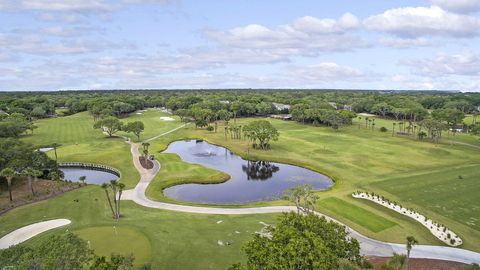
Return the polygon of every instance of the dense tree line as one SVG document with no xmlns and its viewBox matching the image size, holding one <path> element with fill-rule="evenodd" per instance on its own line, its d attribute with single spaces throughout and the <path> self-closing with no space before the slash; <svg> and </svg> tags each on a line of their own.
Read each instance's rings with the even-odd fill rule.
<svg viewBox="0 0 480 270">
<path fill-rule="evenodd" d="M 264 115 L 275 112 L 270 103 L 274 102 L 293 105 L 302 103 L 323 104 L 327 102 L 334 103 L 339 110 L 349 105 L 354 112 L 370 112 L 385 116 L 403 118 L 424 117 L 426 110 L 454 108 L 464 113 L 473 113 L 478 111 L 480 104 L 480 94 L 474 93 L 428 92 L 411 91 L 395 92 L 339 90 L 157 90 L 135 90 L 130 91 L 72 91 L 50 92 L 6 92 L 0 93 L 0 109 L 8 113 L 18 112 L 31 117 L 41 117 L 55 114 L 55 108 L 67 108 L 69 113 L 75 113 L 90 110 L 94 116 L 107 109 L 109 114 L 120 116 L 126 113 L 148 107 L 166 107 L 174 111 L 180 109 L 189 109 L 195 104 L 202 108 L 214 110 L 227 109 L 239 117 L 260 114 Z"/>
<path fill-rule="evenodd" d="M 266 116 L 271 114 L 288 113 L 292 114 L 294 120 L 304 123 L 316 125 L 327 125 L 336 130 L 342 126 L 351 124 L 356 113 L 372 113 L 384 118 L 402 122 L 404 126 L 413 126 L 405 123 L 421 123 L 426 120 L 425 124 L 432 124 L 431 121 L 437 121 L 436 126 L 443 125 L 441 129 L 453 129 L 462 124 L 465 114 L 472 114 L 476 118 L 480 110 L 480 93 L 471 93 L 400 91 L 307 90 L 133 90 L 129 91 L 81 91 L 0 93 L 0 116 L 0 137 L 17 137 L 35 128 L 29 124 L 33 119 L 56 116 L 55 109 L 62 108 L 66 114 L 88 111 L 95 121 L 109 117 L 122 118 L 135 111 L 150 107 L 163 107 L 176 114 L 184 121 L 192 121 L 198 127 L 217 131 L 216 121 L 222 120 L 228 123 L 233 118 L 234 125 L 238 117 Z M 464 125 L 463 129 L 473 133 L 479 133 L 480 128 L 474 118 L 474 124 Z M 291 105 L 290 109 L 276 107 L 274 103 Z M 23 118 L 22 121 L 11 120 Z"/>
</svg>

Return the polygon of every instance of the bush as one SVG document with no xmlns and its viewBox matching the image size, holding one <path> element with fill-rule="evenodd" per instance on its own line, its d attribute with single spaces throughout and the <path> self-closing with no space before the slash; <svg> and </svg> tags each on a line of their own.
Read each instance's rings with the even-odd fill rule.
<svg viewBox="0 0 480 270">
<path fill-rule="evenodd" d="M 214 127 L 210 125 L 206 127 L 206 130 L 209 131 L 213 131 L 214 129 Z"/>
<path fill-rule="evenodd" d="M 386 132 L 389 130 L 387 128 L 382 126 L 380 129 L 380 132 Z"/>
</svg>

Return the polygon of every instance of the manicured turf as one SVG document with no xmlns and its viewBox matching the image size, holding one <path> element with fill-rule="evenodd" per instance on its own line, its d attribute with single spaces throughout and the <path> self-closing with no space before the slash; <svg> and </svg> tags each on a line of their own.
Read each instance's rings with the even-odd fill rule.
<svg viewBox="0 0 480 270">
<path fill-rule="evenodd" d="M 369 211 L 347 202 L 341 199 L 331 197 L 320 202 L 320 206 L 319 210 L 321 211 L 325 209 L 339 216 L 342 216 L 363 227 L 368 229 L 373 232 L 379 232 L 397 225 L 396 223 L 388 219 L 373 213 Z"/>
<path fill-rule="evenodd" d="M 161 189 L 174 183 L 223 181 L 225 176 L 219 172 L 183 162 L 176 155 L 159 153 L 172 141 L 188 138 L 205 139 L 213 143 L 225 146 L 242 156 L 249 152 L 249 157 L 299 165 L 327 174 L 337 181 L 332 190 L 318 193 L 321 198 L 318 208 L 363 234 L 381 240 L 403 243 L 406 236 L 413 235 L 423 244 L 441 244 L 425 228 L 410 219 L 370 202 L 353 199 L 350 195 L 352 191 L 364 189 L 375 191 L 393 199 L 410 204 L 417 210 L 446 225 L 462 236 L 465 248 L 480 251 L 480 233 L 478 229 L 478 207 L 476 202 L 478 187 L 472 179 L 478 179 L 480 171 L 473 169 L 480 164 L 480 151 L 470 146 L 424 142 L 364 128 L 362 124 L 342 128 L 337 132 L 327 127 L 315 127 L 294 122 L 270 120 L 280 131 L 280 141 L 272 143 L 272 149 L 268 151 L 252 150 L 247 140 L 225 140 L 222 123 L 219 123 L 218 133 L 210 132 L 190 126 L 152 141 L 151 150 L 162 164 L 162 169 L 146 192 L 149 197 L 159 200 L 168 200 L 161 193 Z M 152 261 L 163 267 L 182 268 L 173 264 L 177 262 L 180 255 L 190 259 L 183 266 L 199 265 L 203 268 L 226 267 L 241 257 L 240 247 L 235 245 L 218 248 L 217 241 L 231 237 L 236 244 L 235 237 L 244 237 L 243 230 L 256 227 L 259 219 L 272 219 L 271 215 L 225 217 L 176 213 L 138 207 L 131 202 L 124 202 L 125 216 L 118 226 L 125 226 L 146 236 L 151 243 Z M 55 142 L 63 144 L 58 151 L 60 161 L 87 161 L 110 165 L 122 170 L 122 180 L 130 187 L 134 186 L 139 177 L 132 164 L 129 148 L 121 139 L 107 139 L 100 131 L 92 129 L 93 119 L 86 112 L 71 116 L 38 121 L 40 128 L 24 139 L 40 146 Z M 35 222 L 45 217 L 71 217 L 75 221 L 72 227 L 76 230 L 93 227 L 112 226 L 109 214 L 100 195 L 91 196 L 98 187 L 90 187 L 64 195 L 69 200 L 55 199 L 41 204 L 49 207 L 33 205 L 21 209 L 22 216 L 18 217 L 15 211 L 0 217 L 0 233 L 3 234 L 27 222 Z M 122 121 L 141 120 L 146 124 L 145 136 L 141 139 L 162 133 L 180 125 L 179 121 L 157 121 L 162 113 L 152 110 L 140 115 L 134 115 Z M 461 187 L 448 187 L 448 183 L 460 174 L 450 169 L 463 167 L 465 180 Z M 231 230 L 225 235 L 221 236 L 215 219 L 232 220 L 232 226 L 222 223 Z M 81 196 L 86 203 L 73 203 L 72 196 Z M 377 128 L 393 121 L 377 119 Z M 278 205 L 286 202 L 265 202 L 258 205 Z M 438 189 L 438 191 L 422 195 L 421 190 Z M 244 124 L 252 119 L 238 119 L 238 124 Z M 243 233 L 238 235 L 233 232 L 237 229 Z M 450 209 L 462 209 L 458 213 Z"/>
<path fill-rule="evenodd" d="M 478 164 L 471 164 L 450 168 L 445 168 L 426 173 L 419 174 L 403 177 L 395 177 L 386 179 L 372 184 L 371 188 L 376 190 L 380 189 L 386 197 L 395 198 L 404 205 L 410 205 L 415 208 L 420 206 L 431 211 L 462 223 L 480 231 L 479 185 L 480 175 L 480 169 Z"/>
<path fill-rule="evenodd" d="M 97 253 L 101 255 L 107 255 L 110 251 L 125 252 L 129 250 L 140 260 L 144 258 L 151 263 L 154 269 L 227 269 L 231 264 L 244 260 L 241 248 L 245 241 L 252 239 L 252 235 L 255 231 L 259 231 L 263 226 L 260 222 L 274 224 L 278 214 L 266 215 L 203 215 L 166 211 L 141 207 L 132 202 L 124 201 L 121 205 L 123 217 L 117 223 L 112 219 L 110 211 L 101 188 L 94 186 L 87 186 L 75 191 L 64 194 L 59 197 L 24 207 L 18 208 L 0 217 L 0 237 L 13 230 L 26 225 L 43 220 L 58 218 L 67 218 L 73 221 L 70 225 L 45 233 L 26 242 L 25 244 L 35 244 L 49 235 L 67 230 L 72 231 L 91 241 L 92 248 L 97 248 Z M 116 226 L 119 239 L 113 235 L 107 228 L 112 228 Z M 148 238 L 149 245 L 144 246 L 140 249 L 135 247 L 145 242 Z M 217 241 L 230 242 L 231 245 L 219 245 Z"/>
<path fill-rule="evenodd" d="M 248 141 L 225 139 L 221 123 L 217 133 L 191 127 L 154 141 L 152 147 L 156 151 L 163 150 L 168 142 L 176 139 L 191 138 L 205 139 L 212 143 L 222 145 L 240 155 L 246 156 L 249 151 L 250 158 L 254 158 L 300 165 L 326 174 L 338 181 L 332 190 L 319 193 L 322 198 L 336 197 L 380 215 L 387 215 L 387 218 L 400 225 L 390 229 L 373 233 L 367 226 L 353 222 L 340 212 L 332 214 L 362 233 L 382 240 L 403 242 L 406 235 L 414 234 L 423 243 L 439 244 L 437 240 L 418 224 L 375 205 L 356 201 L 350 196 L 351 192 L 361 189 L 370 189 L 370 184 L 383 179 L 427 173 L 441 169 L 453 168 L 467 164 L 480 165 L 480 150 L 474 147 L 447 143 L 439 144 L 397 136 L 392 136 L 391 132 L 383 133 L 376 130 L 369 130 L 357 125 L 342 127 L 338 133 L 327 127 L 316 127 L 290 121 L 270 120 L 280 132 L 280 140 L 272 143 L 271 151 L 252 150 Z M 464 247 L 472 249 L 480 250 L 480 232 L 467 223 L 462 224 L 438 211 L 431 214 L 428 205 L 424 206 L 419 203 L 415 208 L 421 212 L 426 212 L 434 219 L 447 225 L 465 238 Z M 470 193 L 464 194 L 459 190 L 451 189 L 451 194 L 466 211 L 473 214 L 465 214 L 469 218 L 478 218 L 475 205 L 470 202 L 478 197 Z M 431 185 L 435 186 L 448 178 L 440 174 L 438 179 L 432 179 Z M 240 119 L 236 122 L 243 125 L 252 119 Z M 441 201 L 445 199 L 431 196 L 432 201 Z M 418 186 L 411 187 L 412 190 L 423 188 L 419 181 Z M 376 120 L 380 122 L 390 120 Z"/>
<path fill-rule="evenodd" d="M 142 265 L 151 261 L 151 254 L 152 256 L 151 246 L 148 238 L 142 233 L 139 230 L 125 226 L 119 226 L 115 225 L 113 226 L 109 226 L 91 227 L 74 231 L 75 235 L 76 234 L 88 242 L 91 248 L 95 250 L 98 255 L 108 257 L 113 253 L 125 255 L 135 254 L 135 265 Z"/>
<path fill-rule="evenodd" d="M 165 188 L 175 185 L 186 183 L 217 183 L 225 181 L 231 177 L 228 174 L 210 169 L 199 165 L 183 162 L 177 154 L 157 154 L 156 157 L 158 161 L 162 164 L 161 170 L 157 175 L 154 180 L 149 186 L 146 193 L 148 197 L 155 200 L 174 201 L 164 196 L 162 190 Z"/>
<path fill-rule="evenodd" d="M 123 142 L 122 138 L 110 138 L 97 129 L 93 129 L 93 117 L 86 112 L 82 112 L 71 116 L 48 119 L 43 119 L 36 122 L 37 128 L 34 134 L 23 137 L 22 139 L 37 146 L 46 146 L 55 143 L 62 145 L 57 150 L 59 162 L 75 161 L 76 162 L 90 162 L 107 165 L 117 168 L 122 172 L 122 176 L 121 181 L 126 184 L 127 188 L 133 188 L 136 184 L 140 176 L 133 165 L 129 145 Z M 161 116 L 172 116 L 161 112 L 155 109 L 150 109 L 141 115 L 133 114 L 132 116 L 121 120 L 125 122 L 141 120 L 145 124 L 145 130 L 142 134 L 141 140 L 164 132 L 173 129 L 181 124 L 178 120 L 174 121 L 164 121 L 160 120 Z M 131 137 L 136 140 L 135 136 L 131 134 L 123 134 Z M 54 158 L 54 151 L 47 153 Z"/>
<path fill-rule="evenodd" d="M 178 117 L 170 114 L 164 113 L 156 109 L 149 109 L 139 114 L 133 113 L 127 118 L 121 120 L 125 123 L 136 121 L 141 121 L 145 124 L 145 129 L 142 133 L 140 137 L 140 141 L 144 140 L 175 128 L 181 125 Z M 132 140 L 137 141 L 137 137 L 131 133 L 119 132 L 118 134 L 130 137 Z M 167 117 L 174 118 L 176 121 L 169 121 L 161 120 L 160 117 Z"/>
</svg>

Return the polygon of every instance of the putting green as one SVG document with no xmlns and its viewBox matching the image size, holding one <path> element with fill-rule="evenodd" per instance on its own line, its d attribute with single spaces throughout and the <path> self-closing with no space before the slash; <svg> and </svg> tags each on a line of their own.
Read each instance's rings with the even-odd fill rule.
<svg viewBox="0 0 480 270">
<path fill-rule="evenodd" d="M 135 258 L 135 265 L 139 266 L 149 262 L 151 259 L 152 252 L 150 243 L 147 237 L 142 233 L 132 227 L 120 226 L 104 226 L 100 227 L 91 227 L 75 231 L 73 232 L 88 242 L 92 249 L 94 249 L 97 255 L 108 257 L 113 253 L 125 255 L 134 254 Z"/>
</svg>

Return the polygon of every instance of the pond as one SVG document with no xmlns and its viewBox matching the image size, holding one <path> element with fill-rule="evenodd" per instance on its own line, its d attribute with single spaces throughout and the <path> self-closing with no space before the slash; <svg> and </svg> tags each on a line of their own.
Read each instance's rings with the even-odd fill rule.
<svg viewBox="0 0 480 270">
<path fill-rule="evenodd" d="M 199 164 L 209 168 L 225 172 L 232 177 L 224 183 L 214 184 L 186 184 L 178 185 L 167 188 L 163 191 L 166 196 L 174 199 L 191 202 L 217 204 L 239 204 L 279 199 L 285 190 L 294 186 L 309 184 L 316 190 L 322 190 L 331 187 L 334 183 L 329 177 L 311 170 L 296 166 L 266 161 L 249 161 L 243 159 L 226 148 L 210 144 L 204 141 L 194 140 L 173 142 L 163 153 L 173 153 L 179 155 L 184 162 Z"/>
<path fill-rule="evenodd" d="M 100 170 L 91 169 L 85 168 L 63 167 L 62 166 L 61 170 L 64 174 L 64 180 L 68 180 L 74 182 L 82 182 L 78 179 L 82 176 L 86 176 L 86 180 L 85 183 L 92 184 L 100 185 L 104 183 L 110 182 L 110 180 L 118 180 L 119 178 L 118 176 L 112 173 Z"/>
</svg>

